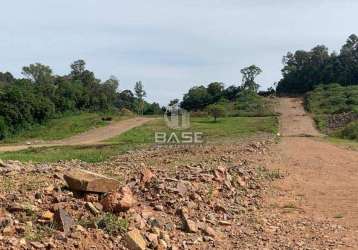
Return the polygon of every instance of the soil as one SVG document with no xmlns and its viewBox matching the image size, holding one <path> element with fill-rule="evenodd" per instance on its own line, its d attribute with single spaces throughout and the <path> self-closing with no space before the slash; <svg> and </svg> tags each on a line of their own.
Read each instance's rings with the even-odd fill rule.
<svg viewBox="0 0 358 250">
<path fill-rule="evenodd" d="M 276 189 L 271 198 L 271 204 L 275 203 L 282 207 L 289 204 L 302 214 L 316 220 L 327 219 L 346 227 L 349 233 L 347 239 L 353 247 L 358 249 L 358 152 L 342 148 L 325 141 L 320 133 L 315 129 L 313 121 L 305 112 L 301 100 L 297 98 L 281 98 L 278 110 L 281 114 L 281 133 L 282 137 L 280 142 L 276 147 L 275 152 L 267 165 L 270 169 L 279 169 L 288 176 L 275 182 L 274 186 Z M 295 217 L 294 212 L 292 217 Z"/>
<path fill-rule="evenodd" d="M 32 147 L 48 147 L 59 146 L 92 145 L 96 145 L 103 144 L 102 142 L 109 139 L 119 135 L 133 128 L 140 126 L 149 121 L 153 118 L 137 117 L 134 118 L 117 122 L 114 122 L 107 126 L 94 129 L 88 131 L 72 137 L 61 140 L 42 142 L 37 144 L 25 145 L 27 144 L 18 145 L 0 146 L 0 152 L 4 152 L 15 151 L 23 150 Z"/>
</svg>

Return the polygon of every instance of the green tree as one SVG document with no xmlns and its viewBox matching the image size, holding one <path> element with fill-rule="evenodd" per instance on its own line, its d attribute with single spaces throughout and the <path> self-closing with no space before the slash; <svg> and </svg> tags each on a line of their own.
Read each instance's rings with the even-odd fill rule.
<svg viewBox="0 0 358 250">
<path fill-rule="evenodd" d="M 208 85 L 207 90 L 208 93 L 211 97 L 211 102 L 214 103 L 220 100 L 220 99 L 223 95 L 224 88 L 224 84 L 220 82 L 213 82 Z"/>
<path fill-rule="evenodd" d="M 242 81 L 243 83 L 243 89 L 248 89 L 257 93 L 259 86 L 255 81 L 255 79 L 259 74 L 263 73 L 262 72 L 261 68 L 260 68 L 255 65 L 251 65 L 251 66 L 244 68 L 240 71 L 242 73 L 243 77 Z"/>
<path fill-rule="evenodd" d="M 137 81 L 139 82 L 136 82 L 134 89 L 135 94 L 137 98 L 137 111 L 139 115 L 143 115 L 144 109 L 144 98 L 146 95 L 146 91 L 145 93 L 144 87 L 141 81 Z"/>
<path fill-rule="evenodd" d="M 208 105 L 211 104 L 211 97 L 209 93 L 208 92 L 206 87 L 201 85 L 202 86 L 197 86 L 193 87 L 184 95 L 183 100 L 181 103 L 181 107 L 185 109 L 190 111 L 193 110 L 195 111 L 203 109 Z"/>
<path fill-rule="evenodd" d="M 53 80 L 52 71 L 50 67 L 39 63 L 34 63 L 36 64 L 31 64 L 28 66 L 23 67 L 22 72 L 22 74 L 33 82 L 36 83 L 51 83 Z"/>
<path fill-rule="evenodd" d="M 221 104 L 210 104 L 212 105 L 208 105 L 206 109 L 207 109 L 208 113 L 213 117 L 215 122 L 218 120 L 216 119 L 225 115 L 225 107 Z"/>
<path fill-rule="evenodd" d="M 72 63 L 70 67 L 71 67 L 71 76 L 73 77 L 77 77 L 81 75 L 82 75 L 85 70 L 85 68 L 86 64 L 84 60 L 80 59 Z"/>
</svg>

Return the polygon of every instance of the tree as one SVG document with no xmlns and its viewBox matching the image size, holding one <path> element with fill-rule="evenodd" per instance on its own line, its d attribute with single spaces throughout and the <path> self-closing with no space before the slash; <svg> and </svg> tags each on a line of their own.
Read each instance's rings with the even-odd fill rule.
<svg viewBox="0 0 358 250">
<path fill-rule="evenodd" d="M 7 72 L 4 73 L 0 72 L 0 86 L 3 85 L 9 84 L 14 82 L 15 80 L 15 79 L 11 73 Z"/>
<path fill-rule="evenodd" d="M 178 104 L 179 103 L 179 99 L 174 99 L 170 101 L 168 106 L 174 106 Z"/>
<path fill-rule="evenodd" d="M 210 104 L 212 105 L 208 105 L 207 108 L 208 113 L 213 117 L 215 122 L 218 120 L 216 119 L 225 115 L 225 107 L 221 104 Z"/>
<path fill-rule="evenodd" d="M 135 94 L 138 100 L 137 101 L 137 110 L 138 114 L 143 115 L 144 109 L 144 98 L 146 95 L 146 91 L 145 93 L 144 87 L 141 81 L 137 81 L 139 82 L 136 82 L 134 89 Z"/>
<path fill-rule="evenodd" d="M 233 85 L 230 86 L 224 90 L 223 95 L 226 99 L 230 101 L 234 101 L 237 97 L 238 94 L 240 93 L 241 89 L 240 87 L 237 87 Z"/>
<path fill-rule="evenodd" d="M 117 94 L 116 100 L 115 102 L 115 106 L 121 110 L 124 108 L 133 111 L 135 111 L 135 98 L 133 93 L 129 90 L 125 90 Z"/>
<path fill-rule="evenodd" d="M 243 77 L 242 82 L 243 80 L 243 89 L 248 89 L 252 91 L 257 92 L 259 87 L 259 85 L 255 82 L 255 78 L 260 74 L 262 73 L 262 70 L 258 67 L 255 65 L 251 65 L 251 66 L 244 68 L 240 71 L 242 73 Z"/>
<path fill-rule="evenodd" d="M 184 95 L 183 100 L 180 105 L 183 108 L 189 111 L 194 110 L 194 111 L 204 109 L 207 105 L 211 104 L 211 97 L 205 87 L 205 86 L 200 85 L 202 86 L 197 86 L 193 87 Z"/>
<path fill-rule="evenodd" d="M 22 74 L 29 79 L 34 83 L 51 83 L 53 80 L 52 71 L 50 67 L 39 63 L 34 63 L 36 64 L 31 64 L 28 66 L 23 67 L 23 69 Z"/>
<path fill-rule="evenodd" d="M 355 35 L 351 35 L 341 49 L 339 54 L 334 52 L 330 54 L 327 47 L 323 45 L 316 46 L 309 51 L 299 50 L 293 53 L 289 52 L 283 59 L 282 79 L 278 83 L 276 90 L 279 94 L 302 94 L 312 90 L 317 86 L 324 83 L 325 85 L 336 82 L 340 83 L 342 85 L 354 85 L 358 84 L 358 37 Z"/>
<path fill-rule="evenodd" d="M 213 82 L 208 85 L 207 90 L 208 93 L 211 97 L 211 102 L 214 103 L 220 100 L 220 99 L 223 95 L 224 88 L 224 84 L 220 82 Z"/>
<path fill-rule="evenodd" d="M 71 67 L 72 71 L 71 72 L 71 76 L 76 77 L 76 76 L 80 76 L 85 70 L 85 66 L 86 64 L 84 60 L 80 59 L 72 63 L 70 67 Z"/>
</svg>

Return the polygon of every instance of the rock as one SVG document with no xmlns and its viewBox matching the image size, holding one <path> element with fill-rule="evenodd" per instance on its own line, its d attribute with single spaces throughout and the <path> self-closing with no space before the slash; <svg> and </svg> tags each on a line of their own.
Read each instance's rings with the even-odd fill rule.
<svg viewBox="0 0 358 250">
<path fill-rule="evenodd" d="M 99 195 L 95 194 L 88 193 L 84 195 L 86 196 L 84 197 L 85 201 L 90 202 L 98 202 L 99 198 L 98 200 L 98 196 Z"/>
<path fill-rule="evenodd" d="M 184 228 L 185 231 L 189 233 L 196 233 L 198 231 L 198 227 L 197 225 L 194 221 L 190 220 L 188 215 L 186 209 L 181 209 L 180 211 L 183 224 Z"/>
<path fill-rule="evenodd" d="M 207 225 L 205 225 L 200 228 L 203 232 L 205 234 L 208 236 L 215 238 L 220 238 L 220 237 L 219 233 L 214 230 L 214 229 Z"/>
<path fill-rule="evenodd" d="M 117 189 L 120 184 L 117 180 L 101 175 L 88 171 L 81 169 L 74 169 L 64 174 L 64 178 L 68 185 L 70 189 L 76 191 L 80 191 L 100 193 L 104 193 L 111 192 Z"/>
<path fill-rule="evenodd" d="M 10 225 L 9 225 L 7 226 L 3 229 L 2 235 L 3 234 L 5 236 L 13 236 L 15 233 L 16 232 L 15 227 L 14 227 Z"/>
<path fill-rule="evenodd" d="M 41 249 L 45 248 L 45 245 L 41 244 L 43 243 L 37 242 L 31 242 L 30 244 L 36 249 Z"/>
<path fill-rule="evenodd" d="M 148 233 L 150 234 L 146 234 L 148 235 L 146 236 L 149 242 L 151 243 L 152 247 L 156 247 L 158 244 L 158 235 L 153 233 Z"/>
<path fill-rule="evenodd" d="M 123 194 L 122 198 L 119 203 L 122 210 L 127 210 L 134 206 L 136 202 L 136 200 L 135 200 L 131 190 L 129 187 L 123 187 L 121 190 L 122 196 Z"/>
<path fill-rule="evenodd" d="M 9 205 L 7 209 L 10 212 L 21 212 L 30 211 L 35 212 L 39 210 L 39 208 L 35 206 L 30 204 L 25 204 L 13 203 Z"/>
<path fill-rule="evenodd" d="M 86 209 L 87 207 L 93 215 L 97 215 L 101 212 L 94 206 L 94 204 L 90 202 L 86 202 L 85 207 L 86 205 Z"/>
<path fill-rule="evenodd" d="M 195 222 L 189 219 L 184 219 L 184 222 L 185 230 L 190 233 L 196 233 L 198 231 L 198 227 Z"/>
<path fill-rule="evenodd" d="M 143 185 L 151 181 L 151 179 L 155 176 L 150 169 L 146 168 L 144 168 L 141 172 L 141 185 Z"/>
<path fill-rule="evenodd" d="M 54 219 L 55 221 L 63 232 L 67 233 L 66 234 L 70 232 L 71 227 L 75 224 L 73 219 L 72 218 L 64 209 L 60 208 L 57 210 L 56 211 Z"/>
<path fill-rule="evenodd" d="M 124 239 L 127 246 L 130 250 L 145 250 L 146 248 L 146 242 L 143 238 L 139 230 L 137 229 L 133 229 L 135 230 L 130 231 L 125 235 Z"/>
<path fill-rule="evenodd" d="M 6 227 L 7 226 L 13 223 L 12 219 L 11 218 L 11 214 L 7 213 L 4 209 L 0 209 L 0 228 Z"/>
<path fill-rule="evenodd" d="M 46 211 L 41 214 L 41 218 L 45 220 L 52 221 L 54 217 L 54 213 L 53 213 L 49 211 Z"/>
<path fill-rule="evenodd" d="M 244 180 L 239 176 L 238 177 L 237 175 L 236 180 L 240 187 L 246 187 L 246 184 Z"/>
<path fill-rule="evenodd" d="M 103 207 L 103 210 L 107 212 L 114 212 L 116 213 L 126 211 L 131 208 L 136 204 L 136 200 L 133 195 L 132 192 L 129 187 L 123 187 L 120 192 L 110 193 L 103 199 L 102 199 L 101 203 Z"/>
<path fill-rule="evenodd" d="M 157 211 L 163 211 L 164 209 L 165 208 L 161 205 L 157 205 L 153 208 Z"/>
<path fill-rule="evenodd" d="M 160 239 L 158 243 L 158 245 L 157 249 L 160 250 L 167 250 L 168 247 L 166 242 L 162 239 Z"/>
<path fill-rule="evenodd" d="M 35 195 L 35 199 L 42 199 L 44 197 L 43 193 L 39 192 L 36 192 Z"/>
</svg>

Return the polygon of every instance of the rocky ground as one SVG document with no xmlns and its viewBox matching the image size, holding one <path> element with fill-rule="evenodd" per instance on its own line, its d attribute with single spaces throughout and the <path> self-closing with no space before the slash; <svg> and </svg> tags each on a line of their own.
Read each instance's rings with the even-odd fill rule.
<svg viewBox="0 0 358 250">
<path fill-rule="evenodd" d="M 288 205 L 284 207 L 276 207 L 265 202 L 265 195 L 271 191 L 271 183 L 279 178 L 285 178 L 285 174 L 274 170 L 266 170 L 263 163 L 270 154 L 270 148 L 275 142 L 269 139 L 261 139 L 239 144 L 221 145 L 155 147 L 140 151 L 130 152 L 100 164 L 90 164 L 76 161 L 51 164 L 26 164 L 12 161 L 0 163 L 1 180 L 0 185 L 0 249 L 332 249 L 350 247 L 344 240 L 346 229 L 329 221 L 314 221 L 299 213 L 293 217 L 288 215 L 295 209 Z M 91 173 L 99 174 L 112 178 L 98 177 Z M 92 172 L 87 174 L 77 169 L 83 169 Z"/>
</svg>

